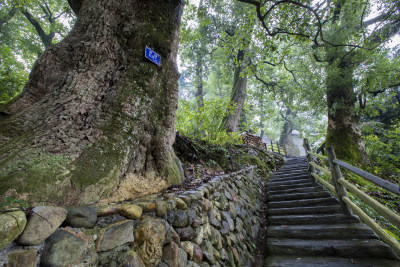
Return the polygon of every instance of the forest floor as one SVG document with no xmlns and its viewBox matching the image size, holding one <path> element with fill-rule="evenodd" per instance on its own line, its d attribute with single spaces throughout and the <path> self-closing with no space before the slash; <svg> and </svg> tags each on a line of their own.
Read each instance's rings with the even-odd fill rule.
<svg viewBox="0 0 400 267">
<path fill-rule="evenodd" d="M 220 166 L 216 165 L 210 166 L 203 162 L 197 164 L 193 163 L 186 164 L 182 164 L 182 168 L 183 168 L 186 180 L 180 184 L 171 186 L 166 189 L 166 192 L 187 191 L 196 189 L 204 183 L 206 183 L 216 176 L 223 175 L 229 173 L 222 170 Z"/>
<path fill-rule="evenodd" d="M 170 186 L 167 190 L 173 192 L 183 190 L 192 190 L 207 182 L 216 176 L 227 174 L 238 171 L 251 165 L 257 165 L 258 168 L 267 175 L 269 172 L 274 170 L 278 165 L 283 164 L 283 159 L 276 159 L 269 151 L 246 145 L 219 146 L 207 143 L 201 140 L 186 137 L 177 133 L 175 142 L 173 147 L 178 158 L 180 159 L 186 180 L 182 184 Z"/>
</svg>

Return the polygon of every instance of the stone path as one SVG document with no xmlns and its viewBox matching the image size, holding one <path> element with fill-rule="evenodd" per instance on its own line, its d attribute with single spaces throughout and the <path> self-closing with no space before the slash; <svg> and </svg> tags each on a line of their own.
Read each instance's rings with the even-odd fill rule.
<svg viewBox="0 0 400 267">
<path fill-rule="evenodd" d="M 327 191 L 313 181 L 307 169 L 307 162 L 305 158 L 289 158 L 284 166 L 273 173 L 267 186 L 268 198 L 267 206 L 268 216 L 267 245 L 267 257 L 265 261 L 265 266 L 278 266 L 282 267 L 289 266 L 314 266 L 323 267 L 366 266 L 399 267 L 400 265 L 391 249 L 384 243 L 380 241 L 370 228 L 360 222 L 357 216 L 348 216 L 343 213 L 337 200 Z"/>
</svg>

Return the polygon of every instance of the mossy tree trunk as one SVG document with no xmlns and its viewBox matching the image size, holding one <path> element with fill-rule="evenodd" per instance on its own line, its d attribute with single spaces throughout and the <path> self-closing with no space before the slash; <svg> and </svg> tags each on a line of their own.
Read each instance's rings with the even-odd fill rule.
<svg viewBox="0 0 400 267">
<path fill-rule="evenodd" d="M 361 135 L 360 124 L 360 120 L 356 106 L 357 99 L 353 85 L 353 67 L 351 61 L 351 54 L 346 52 L 343 47 L 331 47 L 328 51 L 327 55 L 330 60 L 327 70 L 326 86 L 327 88 L 328 124 L 326 140 L 326 145 L 334 147 L 337 158 L 344 160 L 357 165 L 365 165 L 369 163 L 365 148 L 365 144 Z"/>
<path fill-rule="evenodd" d="M 38 59 L 21 96 L 6 106 L 1 108 L 0 135 L 0 194 L 23 198 L 37 202 L 46 201 L 65 203 L 83 203 L 103 199 L 118 200 L 160 190 L 171 184 L 179 183 L 183 177 L 179 162 L 171 148 L 174 141 L 179 75 L 176 64 L 180 22 L 183 4 L 181 0 L 112 1 L 108 0 L 70 0 L 70 5 L 79 16 L 73 31 L 60 43 L 49 47 Z M 144 57 L 146 44 L 161 55 L 161 66 L 154 65 Z"/>
<path fill-rule="evenodd" d="M 290 144 L 289 136 L 293 129 L 292 116 L 294 116 L 294 115 L 291 109 L 287 107 L 285 116 L 282 114 L 281 114 L 284 120 L 285 120 L 284 124 L 280 138 L 280 146 L 288 148 Z"/>
<path fill-rule="evenodd" d="M 238 127 L 240 116 L 244 103 L 246 97 L 247 75 L 242 72 L 247 68 L 244 63 L 245 55 L 245 50 L 239 50 L 237 56 L 236 60 L 237 64 L 235 68 L 234 77 L 233 87 L 232 88 L 230 101 L 236 105 L 234 112 L 224 117 L 221 123 L 220 128 L 221 130 L 225 130 L 227 132 L 238 132 Z"/>
</svg>

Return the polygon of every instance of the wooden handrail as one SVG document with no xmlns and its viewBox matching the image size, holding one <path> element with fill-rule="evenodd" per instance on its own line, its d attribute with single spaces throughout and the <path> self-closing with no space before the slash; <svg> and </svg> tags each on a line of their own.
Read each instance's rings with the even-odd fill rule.
<svg viewBox="0 0 400 267">
<path fill-rule="evenodd" d="M 400 256 L 400 244 L 391 236 L 387 233 L 373 220 L 363 211 L 347 197 L 342 198 L 345 203 L 351 207 L 355 214 L 359 216 L 363 222 L 369 226 L 383 241 L 389 245 L 398 256 Z"/>
<path fill-rule="evenodd" d="M 334 186 L 330 184 L 330 183 L 326 181 L 322 178 L 316 174 L 315 173 L 311 173 L 311 174 L 315 179 L 326 187 L 334 194 L 336 194 L 336 192 Z"/>
<path fill-rule="evenodd" d="M 328 157 L 330 169 L 332 174 L 332 178 L 338 198 L 340 204 L 344 213 L 349 215 L 352 214 L 352 210 L 342 199 L 343 197 L 347 197 L 347 191 L 345 187 L 338 182 L 339 179 L 343 177 L 340 168 L 334 161 L 336 158 L 334 150 L 332 147 L 328 147 L 327 150 Z"/>
<path fill-rule="evenodd" d="M 320 158 L 320 159 L 328 161 L 328 157 L 326 156 L 324 156 L 320 154 L 314 153 L 310 151 L 311 152 L 308 152 L 310 155 Z"/>
<path fill-rule="evenodd" d="M 287 156 L 286 150 L 285 147 L 281 147 L 278 142 L 274 143 L 273 142 L 272 140 L 270 144 L 266 144 L 267 150 L 269 149 L 273 152 L 279 153 L 279 154 L 283 155 Z M 281 152 L 281 151 L 285 153 L 283 154 Z"/>
<path fill-rule="evenodd" d="M 339 160 L 335 160 L 334 162 L 340 166 L 358 175 L 375 184 L 395 194 L 400 195 L 400 191 L 397 185 L 392 183 L 372 174 L 353 166 L 349 164 Z"/>
<path fill-rule="evenodd" d="M 400 216 L 395 213 L 365 193 L 360 190 L 355 186 L 342 178 L 340 180 L 339 178 L 339 183 L 346 187 L 347 190 L 354 194 L 369 205 L 370 206 L 377 211 L 394 225 L 400 229 Z"/>
<path fill-rule="evenodd" d="M 330 177 L 332 177 L 332 175 L 331 171 L 328 170 L 318 165 L 313 162 L 308 163 L 315 168 L 321 171 Z"/>
<path fill-rule="evenodd" d="M 311 152 L 307 139 L 304 139 L 304 147 L 306 151 L 312 177 L 319 182 L 337 196 L 343 210 L 347 214 L 351 214 L 353 212 L 360 217 L 363 222 L 370 226 L 373 231 L 394 250 L 396 254 L 400 257 L 400 243 L 392 237 L 354 203 L 350 199 L 347 194 L 347 190 L 348 190 L 367 204 L 394 225 L 400 229 L 400 216 L 383 205 L 344 179 L 340 169 L 342 167 L 362 177 L 387 190 L 400 196 L 400 192 L 396 185 L 381 178 L 344 162 L 336 159 L 335 153 L 332 147 L 327 148 L 328 157 L 327 157 Z M 328 160 L 330 167 L 330 171 L 316 164 L 314 160 L 313 156 L 317 157 L 323 160 Z M 321 171 L 331 177 L 334 184 L 334 186 L 320 177 L 315 172 L 316 169 Z M 399 175 L 399 184 L 400 182 L 400 173 Z"/>
</svg>

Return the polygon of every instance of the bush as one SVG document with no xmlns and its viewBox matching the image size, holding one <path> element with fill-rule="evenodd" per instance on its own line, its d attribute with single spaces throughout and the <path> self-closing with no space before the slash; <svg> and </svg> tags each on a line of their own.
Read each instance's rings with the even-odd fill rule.
<svg viewBox="0 0 400 267">
<path fill-rule="evenodd" d="M 186 100 L 179 100 L 179 105 L 177 115 L 177 131 L 182 134 L 189 137 L 196 138 L 218 145 L 231 144 L 237 144 L 241 143 L 241 138 L 239 133 L 228 133 L 224 130 L 220 130 L 220 123 L 225 116 L 233 113 L 236 106 L 226 99 L 217 98 L 204 100 L 203 105 L 199 110 L 198 108 L 196 99 Z"/>
<path fill-rule="evenodd" d="M 364 136 L 365 140 L 367 153 L 370 159 L 373 169 L 370 171 L 381 177 L 386 178 L 396 179 L 396 175 L 400 170 L 400 122 L 398 122 L 393 128 L 389 129 L 385 129 L 378 123 L 372 127 L 364 127 L 363 131 L 365 134 Z"/>
</svg>

